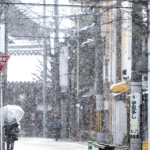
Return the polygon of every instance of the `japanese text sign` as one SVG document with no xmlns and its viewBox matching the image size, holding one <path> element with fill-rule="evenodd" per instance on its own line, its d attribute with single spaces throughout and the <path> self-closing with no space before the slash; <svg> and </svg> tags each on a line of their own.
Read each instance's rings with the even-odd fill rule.
<svg viewBox="0 0 150 150">
<path fill-rule="evenodd" d="M 130 109 L 130 119 L 131 129 L 130 134 L 133 135 L 138 135 L 139 133 L 139 129 L 140 129 L 139 125 L 140 115 L 140 109 L 141 95 L 139 92 L 132 92 L 131 94 Z"/>
</svg>

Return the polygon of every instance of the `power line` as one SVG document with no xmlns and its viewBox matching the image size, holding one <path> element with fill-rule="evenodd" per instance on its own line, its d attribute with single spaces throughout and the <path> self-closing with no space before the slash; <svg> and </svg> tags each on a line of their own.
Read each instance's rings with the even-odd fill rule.
<svg viewBox="0 0 150 150">
<path fill-rule="evenodd" d="M 70 18 L 80 16 L 78 15 L 67 15 L 63 16 L 42 16 L 35 18 L 37 17 L 31 18 L 27 17 L 29 18 L 18 18 L 21 19 L 41 19 L 46 18 L 44 19 L 50 18 L 54 18 L 52 19 L 59 18 Z M 86 15 L 90 15 L 88 14 L 83 14 Z"/>
<path fill-rule="evenodd" d="M 26 38 L 24 39 L 29 38 L 45 38 L 45 39 L 49 38 L 54 39 L 54 37 L 46 37 L 42 36 L 44 37 L 32 36 L 23 36 L 11 35 L 12 37 L 17 38 Z M 60 38 L 57 39 L 65 39 L 65 37 L 63 38 L 64 37 Z"/>
<path fill-rule="evenodd" d="M 78 7 L 89 8 L 87 7 L 92 8 L 90 7 L 95 8 L 105 8 L 102 6 L 87 6 L 83 5 L 85 6 L 79 5 L 71 5 L 57 4 L 59 5 L 53 4 L 44 4 L 30 3 L 9 3 L 11 2 L 8 3 L 4 2 L 6 3 L 0 2 L 0 4 L 15 5 L 25 5 L 36 6 L 40 6 L 44 7 L 42 6 L 56 7 Z M 128 9 L 126 8 L 132 9 L 132 7 L 112 7 L 115 8 L 125 8 Z M 102 0 L 105 1 L 107 0 Z M 108 7 L 107 5 L 106 7 Z"/>
<path fill-rule="evenodd" d="M 33 7 L 33 6 L 29 8 L 28 6 L 26 7 L 29 9 L 24 10 L 22 13 L 28 12 L 27 11 L 32 9 Z M 41 1 L 41 0 L 38 2 L 37 1 L 38 5 Z"/>
</svg>

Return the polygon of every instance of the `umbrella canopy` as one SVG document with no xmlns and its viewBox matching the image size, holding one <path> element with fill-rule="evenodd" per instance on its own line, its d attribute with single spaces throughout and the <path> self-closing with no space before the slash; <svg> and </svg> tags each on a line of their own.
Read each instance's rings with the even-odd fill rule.
<svg viewBox="0 0 150 150">
<path fill-rule="evenodd" d="M 4 125 L 11 125 L 15 123 L 20 121 L 22 118 L 24 114 L 24 112 L 20 106 L 14 105 L 6 105 L 6 106 L 2 108 L 3 116 L 3 121 Z"/>
</svg>

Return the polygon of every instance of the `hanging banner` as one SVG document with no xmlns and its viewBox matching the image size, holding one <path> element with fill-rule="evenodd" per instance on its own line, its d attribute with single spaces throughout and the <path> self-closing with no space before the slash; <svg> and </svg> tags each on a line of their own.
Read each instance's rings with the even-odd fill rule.
<svg viewBox="0 0 150 150">
<path fill-rule="evenodd" d="M 0 24 L 0 52 L 5 53 L 5 25 Z"/>
<path fill-rule="evenodd" d="M 130 109 L 130 124 L 131 126 L 130 131 L 130 135 L 138 135 L 140 132 L 140 110 L 141 94 L 138 92 L 132 92 L 131 94 Z"/>
</svg>

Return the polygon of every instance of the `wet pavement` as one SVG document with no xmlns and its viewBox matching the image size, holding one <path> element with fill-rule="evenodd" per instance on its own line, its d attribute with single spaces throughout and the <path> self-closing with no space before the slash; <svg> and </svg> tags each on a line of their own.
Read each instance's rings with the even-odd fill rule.
<svg viewBox="0 0 150 150">
<path fill-rule="evenodd" d="M 54 139 L 42 138 L 19 138 L 19 140 L 15 142 L 14 149 L 15 150 L 88 150 L 88 142 L 72 142 L 60 140 L 56 141 Z M 98 150 L 98 149 L 93 147 L 93 149 L 91 150 Z"/>
</svg>

